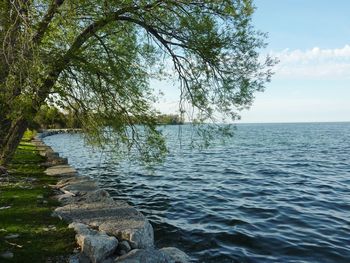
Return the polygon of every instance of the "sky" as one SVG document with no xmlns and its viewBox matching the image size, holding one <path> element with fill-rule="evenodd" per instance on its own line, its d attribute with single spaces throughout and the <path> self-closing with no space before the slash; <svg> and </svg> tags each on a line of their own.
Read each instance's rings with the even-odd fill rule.
<svg viewBox="0 0 350 263">
<path fill-rule="evenodd" d="M 242 118 L 241 122 L 307 122 L 350 121 L 350 0 L 255 0 L 256 11 L 253 18 L 255 28 L 268 33 L 268 46 L 262 53 L 269 54 L 278 58 L 280 62 L 274 69 L 275 73 L 271 82 L 267 84 L 264 92 L 256 94 L 255 102 L 251 108 L 241 113 Z M 175 112 L 177 108 L 177 93 L 172 83 L 154 81 L 150 83 L 156 87 L 165 87 L 165 95 L 157 107 L 162 111 L 168 113 Z"/>
</svg>

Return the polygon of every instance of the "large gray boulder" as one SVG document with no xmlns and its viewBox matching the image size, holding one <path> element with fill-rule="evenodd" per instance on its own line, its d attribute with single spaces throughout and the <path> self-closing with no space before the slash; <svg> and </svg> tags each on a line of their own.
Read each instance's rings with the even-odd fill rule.
<svg viewBox="0 0 350 263">
<path fill-rule="evenodd" d="M 116 237 L 120 240 L 127 240 L 130 244 L 132 248 L 149 248 L 154 246 L 154 235 L 152 226 L 146 218 L 139 212 L 125 202 L 112 200 L 114 202 L 101 202 L 85 203 L 87 202 L 72 203 L 56 209 L 54 214 L 63 219 L 69 222 L 73 222 L 82 223 L 98 229 L 99 230 Z"/>
<path fill-rule="evenodd" d="M 67 191 L 74 193 L 85 193 L 94 191 L 98 190 L 98 187 L 96 182 L 86 177 L 81 178 L 77 177 L 73 179 L 65 186 L 61 189 Z"/>
<path fill-rule="evenodd" d="M 116 258 L 115 263 L 174 263 L 174 261 L 166 254 L 158 250 L 154 249 L 134 249 L 127 254 Z"/>
<path fill-rule="evenodd" d="M 110 197 L 109 193 L 103 189 L 99 189 L 94 191 L 86 192 L 74 192 L 66 191 L 61 188 L 58 188 L 65 193 L 63 193 L 55 196 L 55 198 L 59 200 L 63 205 L 65 205 L 73 203 L 92 203 L 96 202 L 113 203 L 114 201 L 112 197 Z"/>
<path fill-rule="evenodd" d="M 160 250 L 160 251 L 166 254 L 176 263 L 189 263 L 191 260 L 189 256 L 185 253 L 177 248 L 173 247 L 166 247 L 161 249 Z"/>
<path fill-rule="evenodd" d="M 149 248 L 153 247 L 154 243 L 154 233 L 153 228 L 147 219 L 139 216 L 127 218 L 122 219 L 122 218 L 106 221 L 99 225 L 99 230 L 104 231 L 109 234 L 117 237 L 121 240 L 127 240 L 129 243 L 132 249 L 139 248 Z M 133 208 L 130 210 L 134 210 Z"/>
<path fill-rule="evenodd" d="M 100 189 L 90 192 L 89 191 L 86 195 L 82 196 L 79 202 L 91 203 L 98 202 L 103 202 L 107 204 L 111 204 L 115 202 L 114 201 L 112 197 L 111 198 L 109 194 L 106 190 Z"/>
<path fill-rule="evenodd" d="M 82 253 L 89 257 L 92 263 L 99 263 L 103 261 L 114 253 L 118 245 L 118 241 L 114 236 L 109 236 L 105 233 L 89 229 L 86 225 L 77 223 L 73 223 L 68 226 L 74 229 L 77 233 L 76 238 L 78 244 L 81 248 Z"/>
<path fill-rule="evenodd" d="M 124 240 L 120 242 L 119 243 L 118 248 L 116 248 L 120 251 L 118 252 L 123 255 L 127 253 L 131 250 L 131 247 L 128 241 Z"/>
</svg>

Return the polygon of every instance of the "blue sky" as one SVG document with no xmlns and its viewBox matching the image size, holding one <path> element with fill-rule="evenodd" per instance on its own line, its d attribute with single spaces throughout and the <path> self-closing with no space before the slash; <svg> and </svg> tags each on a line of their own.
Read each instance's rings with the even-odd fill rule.
<svg viewBox="0 0 350 263">
<path fill-rule="evenodd" d="M 265 92 L 257 94 L 255 102 L 250 110 L 242 112 L 242 122 L 288 122 L 331 121 L 350 121 L 350 0 L 256 0 L 255 4 L 257 8 L 253 21 L 256 28 L 269 34 L 268 47 L 263 51 L 279 58 L 280 62 L 275 69 L 276 74 L 266 88 Z M 156 86 L 169 86 L 165 91 L 165 96 L 158 107 L 166 112 L 176 112 L 176 102 L 175 92 L 169 92 L 171 83 L 152 83 Z"/>
</svg>

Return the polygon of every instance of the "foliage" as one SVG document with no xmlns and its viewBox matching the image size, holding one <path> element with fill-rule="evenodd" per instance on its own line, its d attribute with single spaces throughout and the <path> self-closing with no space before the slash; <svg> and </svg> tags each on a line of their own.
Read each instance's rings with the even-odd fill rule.
<svg viewBox="0 0 350 263">
<path fill-rule="evenodd" d="M 40 125 L 43 128 L 63 128 L 65 125 L 65 117 L 63 113 L 59 111 L 56 107 L 51 107 L 47 105 L 42 105 L 38 113 L 37 113 L 35 117 L 34 120 L 35 123 Z"/>
<path fill-rule="evenodd" d="M 35 138 L 35 137 L 37 134 L 38 133 L 34 130 L 27 129 L 23 136 L 23 139 L 22 140 L 26 142 L 28 142 Z"/>
<path fill-rule="evenodd" d="M 157 123 L 160 124 L 174 125 L 179 124 L 183 124 L 185 120 L 178 115 L 174 114 L 161 114 L 157 116 Z"/>
<path fill-rule="evenodd" d="M 80 128 L 80 124 L 79 121 L 72 112 L 63 112 L 56 107 L 45 104 L 45 105 L 41 106 L 39 111 L 38 111 L 31 124 L 33 128 L 51 129 L 68 128 Z"/>
<path fill-rule="evenodd" d="M 179 109 L 182 115 L 188 115 L 201 123 L 214 120 L 218 112 L 224 118 L 237 119 L 239 111 L 251 105 L 255 92 L 264 90 L 264 84 L 270 79 L 275 61 L 269 57 L 261 59 L 258 52 L 265 46 L 265 34 L 256 31 L 251 24 L 251 18 L 254 8 L 251 0 L 195 1 L 189 0 L 101 0 L 73 1 L 63 0 L 11 1 L 1 0 L 0 23 L 1 58 L 3 62 L 1 66 L 0 122 L 20 120 L 32 121 L 44 103 L 52 103 L 65 111 L 74 113 L 91 141 L 99 144 L 112 140 L 118 146 L 138 150 L 146 159 L 156 157 L 165 152 L 165 148 L 159 139 L 161 135 L 156 128 L 156 112 L 152 106 L 157 99 L 149 83 L 150 78 L 163 78 L 173 76 L 178 79 L 181 96 Z M 134 128 L 135 123 L 144 123 L 142 135 L 138 134 L 139 130 Z M 117 138 L 104 131 L 107 124 Z"/>
<path fill-rule="evenodd" d="M 81 124 L 79 123 L 79 119 L 71 112 L 64 112 L 53 106 L 46 105 L 41 106 L 33 121 L 30 125 L 31 128 L 36 129 L 49 129 L 72 128 L 81 128 Z M 157 125 L 168 125 L 183 124 L 184 122 L 183 118 L 176 114 L 160 114 L 155 116 L 155 121 Z M 24 138 L 34 138 L 36 134 L 34 131 L 27 129 L 26 133 L 24 134 Z M 143 125 L 142 120 L 138 119 L 134 119 L 133 122 L 134 124 Z M 113 122 L 106 125 L 109 126 L 113 125 Z"/>
</svg>

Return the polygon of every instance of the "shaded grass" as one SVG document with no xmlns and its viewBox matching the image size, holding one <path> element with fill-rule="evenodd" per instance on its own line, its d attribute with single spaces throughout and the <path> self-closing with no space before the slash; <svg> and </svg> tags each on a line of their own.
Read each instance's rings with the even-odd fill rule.
<svg viewBox="0 0 350 263">
<path fill-rule="evenodd" d="M 45 161 L 43 157 L 39 155 L 35 147 L 28 142 L 23 141 L 17 150 L 14 159 L 9 167 L 10 180 L 0 182 L 0 207 L 11 207 L 4 209 L 0 209 L 0 254 L 10 250 L 15 256 L 11 259 L 4 259 L 0 257 L 0 262 L 64 262 L 66 257 L 71 254 L 75 247 L 74 231 L 67 228 L 67 224 L 57 218 L 51 216 L 54 209 L 59 205 L 57 201 L 51 198 L 55 194 L 48 184 L 55 184 L 57 180 L 44 174 L 44 169 L 39 164 Z M 19 238 L 5 239 L 9 234 L 18 234 Z"/>
</svg>

